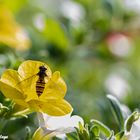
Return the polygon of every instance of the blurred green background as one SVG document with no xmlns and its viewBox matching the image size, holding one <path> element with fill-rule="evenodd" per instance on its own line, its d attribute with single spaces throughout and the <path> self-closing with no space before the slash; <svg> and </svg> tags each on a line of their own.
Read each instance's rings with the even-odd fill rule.
<svg viewBox="0 0 140 140">
<path fill-rule="evenodd" d="M 33 0 L 35 1 L 27 0 L 12 0 L 14 1 L 7 0 L 1 1 L 0 4 L 5 6 L 7 10 L 11 13 L 14 23 L 10 23 L 9 17 L 6 13 L 2 15 L 1 8 L 0 9 L 0 70 L 1 75 L 6 68 L 12 68 L 17 69 L 21 62 L 28 59 L 39 60 L 47 63 L 53 71 L 59 70 L 62 76 L 66 82 L 68 87 L 66 98 L 72 105 L 74 109 L 73 113 L 82 116 L 86 122 L 93 118 L 101 121 L 111 128 L 116 131 L 118 130 L 118 126 L 110 109 L 109 104 L 106 98 L 106 94 L 112 94 L 118 98 L 123 104 L 125 104 L 133 111 L 140 108 L 140 86 L 139 84 L 140 78 L 140 3 L 136 0 L 131 1 L 129 0 L 72 0 Z M 38 126 L 37 118 L 34 112 L 27 118 L 10 119 L 0 118 L 0 134 L 8 135 L 11 140 L 20 139 L 25 139 L 29 127 L 31 130 L 31 135 Z M 17 31 L 16 26 L 19 26 L 25 32 L 20 35 L 18 41 L 12 34 L 8 35 L 8 29 L 14 33 Z M 6 104 L 8 101 L 4 99 L 2 93 L 0 96 L 0 102 Z M 22 50 L 21 47 L 22 41 L 24 41 L 26 50 Z M 15 45 L 11 43 L 12 39 L 20 42 Z M 3 18 L 8 26 L 2 25 L 2 22 Z M 121 108 L 128 112 L 128 108 L 126 106 Z M 4 35 L 6 41 L 2 41 Z"/>
</svg>

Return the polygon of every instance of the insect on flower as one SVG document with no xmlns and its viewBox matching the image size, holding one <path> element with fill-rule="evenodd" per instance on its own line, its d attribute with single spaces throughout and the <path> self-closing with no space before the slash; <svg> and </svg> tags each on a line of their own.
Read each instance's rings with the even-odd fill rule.
<svg viewBox="0 0 140 140">
<path fill-rule="evenodd" d="M 37 68 L 38 70 L 38 72 L 37 73 L 33 75 L 28 77 L 29 78 L 26 78 L 18 83 L 16 86 L 23 85 L 25 84 L 26 86 L 26 83 L 30 83 L 27 85 L 30 87 L 32 83 L 34 86 L 34 83 L 29 81 L 34 81 L 35 83 L 35 85 L 36 93 L 38 97 L 41 96 L 44 91 L 46 84 L 48 81 L 52 81 L 51 82 L 53 86 L 57 88 L 59 90 L 63 92 L 61 88 L 62 87 L 60 87 L 52 80 L 51 79 L 51 78 L 47 72 L 48 68 L 46 67 L 44 66 L 46 65 L 42 65 Z M 37 79 L 35 82 L 34 79 Z"/>
<path fill-rule="evenodd" d="M 36 74 L 32 76 L 31 76 L 28 78 L 18 83 L 18 84 L 22 84 L 21 83 L 26 81 L 27 80 L 32 79 L 30 78 L 34 78 L 34 76 L 38 76 L 38 80 L 36 82 L 36 86 L 35 84 L 36 90 L 36 94 L 37 92 L 38 97 L 43 93 L 45 86 L 46 82 L 45 84 L 45 77 L 48 78 L 47 72 L 46 74 L 47 68 L 43 65 L 41 66 L 39 66 L 39 72 Z M 57 86 L 56 84 L 55 86 Z"/>
<path fill-rule="evenodd" d="M 27 60 L 22 63 L 19 67 L 17 71 L 15 70 L 9 69 L 5 71 L 2 75 L 0 79 L 0 89 L 5 96 L 15 101 L 15 103 L 31 110 L 32 111 L 43 112 L 53 116 L 61 116 L 69 113 L 73 110 L 72 109 L 71 105 L 64 99 L 67 89 L 67 87 L 64 81 L 60 75 L 60 74 L 59 70 L 53 73 L 52 72 L 49 66 L 45 63 L 39 61 Z"/>
<path fill-rule="evenodd" d="M 37 74 L 39 77 L 36 83 L 36 91 L 38 96 L 39 96 L 43 93 L 45 86 L 45 79 L 43 79 L 47 76 L 46 72 L 47 68 L 44 67 L 46 66 L 40 66 L 39 69 L 40 69 L 38 73 Z"/>
</svg>

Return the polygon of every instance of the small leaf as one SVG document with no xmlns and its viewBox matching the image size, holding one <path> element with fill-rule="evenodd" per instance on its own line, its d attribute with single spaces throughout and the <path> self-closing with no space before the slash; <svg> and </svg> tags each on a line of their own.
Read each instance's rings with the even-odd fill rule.
<svg viewBox="0 0 140 140">
<path fill-rule="evenodd" d="M 140 115 L 136 110 L 135 112 L 134 112 L 129 116 L 125 122 L 125 124 L 124 128 L 126 132 L 129 132 L 131 129 L 133 123 L 139 119 Z"/>
<path fill-rule="evenodd" d="M 2 104 L 0 102 L 0 116 L 1 118 L 4 117 L 9 113 L 10 109 Z"/>
<path fill-rule="evenodd" d="M 4 105 L 0 103 L 0 109 L 10 110 L 9 109 L 9 108 L 5 106 L 2 106 Z"/>
<path fill-rule="evenodd" d="M 121 139 L 124 135 L 124 131 L 122 131 L 118 133 L 115 135 L 116 140 L 121 140 Z"/>
<path fill-rule="evenodd" d="M 100 140 L 100 128 L 99 130 L 98 126 L 95 125 L 91 127 L 90 130 L 90 137 L 91 139 Z"/>
<path fill-rule="evenodd" d="M 79 123 L 79 127 L 78 131 L 82 132 L 84 129 L 84 127 L 81 123 L 80 121 Z"/>
<path fill-rule="evenodd" d="M 27 134 L 25 140 L 31 140 L 31 129 L 28 127 L 26 127 L 26 132 Z"/>
<path fill-rule="evenodd" d="M 79 140 L 76 132 L 72 132 L 74 133 L 70 133 L 66 134 L 68 140 Z"/>
<path fill-rule="evenodd" d="M 27 114 L 31 113 L 31 110 L 27 109 L 20 111 L 12 114 L 13 117 L 24 117 L 28 118 Z"/>
<path fill-rule="evenodd" d="M 98 137 L 100 133 L 100 129 L 95 125 L 96 126 L 92 126 L 90 130 L 94 135 L 96 137 Z"/>
<path fill-rule="evenodd" d="M 79 129 L 76 128 L 78 135 L 80 140 L 90 140 L 90 135 L 88 129 L 88 125 L 86 123 L 85 128 L 79 121 Z"/>
<path fill-rule="evenodd" d="M 110 129 L 102 123 L 99 121 L 95 120 L 91 120 L 91 123 L 93 123 L 93 125 L 97 126 L 100 130 L 106 137 L 110 137 L 111 133 Z"/>
<path fill-rule="evenodd" d="M 83 131 L 84 140 L 90 140 L 90 137 L 88 131 L 84 130 Z"/>
<path fill-rule="evenodd" d="M 114 131 L 111 131 L 111 134 L 109 138 L 106 139 L 108 140 L 115 140 L 114 133 Z"/>
<path fill-rule="evenodd" d="M 111 95 L 107 95 L 107 97 L 109 101 L 113 112 L 115 117 L 119 124 L 120 130 L 123 128 L 124 124 L 124 120 L 121 110 L 121 105 L 117 99 L 113 96 Z"/>
</svg>

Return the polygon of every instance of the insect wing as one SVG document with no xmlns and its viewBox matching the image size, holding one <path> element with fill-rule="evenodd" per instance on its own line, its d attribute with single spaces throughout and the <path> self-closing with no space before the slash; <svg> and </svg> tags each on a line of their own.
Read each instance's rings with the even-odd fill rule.
<svg viewBox="0 0 140 140">
<path fill-rule="evenodd" d="M 30 89 L 35 88 L 35 85 L 38 77 L 35 73 L 35 75 L 33 75 L 23 80 L 16 85 L 21 88 L 23 92 L 25 92 Z"/>
</svg>

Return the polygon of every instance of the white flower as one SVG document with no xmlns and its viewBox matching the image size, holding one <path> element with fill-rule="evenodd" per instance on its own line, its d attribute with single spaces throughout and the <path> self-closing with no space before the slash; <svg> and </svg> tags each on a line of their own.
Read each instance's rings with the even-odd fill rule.
<svg viewBox="0 0 140 140">
<path fill-rule="evenodd" d="M 72 116 L 71 117 L 71 113 L 64 116 L 54 117 L 56 116 L 50 116 L 46 114 L 42 113 L 38 113 L 39 124 L 42 129 L 43 129 L 44 133 L 44 135 L 48 135 L 48 137 L 56 136 L 59 137 L 64 138 L 66 133 L 69 133 L 75 131 L 75 127 L 78 127 L 79 125 L 79 121 L 83 126 L 84 124 L 84 122 L 82 118 L 76 115 Z"/>
<path fill-rule="evenodd" d="M 138 120 L 134 122 L 130 131 L 129 136 L 129 140 L 139 140 L 140 138 L 140 117 Z"/>
</svg>

